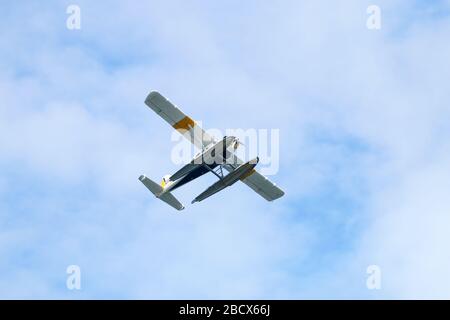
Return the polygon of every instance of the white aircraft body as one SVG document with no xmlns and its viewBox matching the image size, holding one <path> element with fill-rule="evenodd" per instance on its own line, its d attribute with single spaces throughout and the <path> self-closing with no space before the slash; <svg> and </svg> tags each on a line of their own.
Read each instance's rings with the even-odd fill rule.
<svg viewBox="0 0 450 320">
<path fill-rule="evenodd" d="M 201 201 L 222 190 L 240 180 L 268 201 L 272 201 L 283 196 L 284 192 L 267 178 L 259 173 L 254 168 L 260 159 L 258 158 L 245 162 L 236 156 L 234 152 L 241 142 L 234 136 L 225 136 L 222 140 L 217 140 L 204 131 L 196 122 L 186 115 L 167 99 L 157 92 L 153 90 L 144 101 L 147 105 L 187 139 L 202 151 L 194 157 L 192 161 L 185 165 L 171 176 L 167 175 L 163 177 L 161 185 L 142 175 L 138 179 L 157 197 L 179 211 L 185 207 L 170 193 L 177 188 L 209 172 L 217 176 L 219 180 L 212 185 L 193 200 L 192 203 Z M 223 168 L 230 173 L 226 175 L 223 174 Z"/>
</svg>

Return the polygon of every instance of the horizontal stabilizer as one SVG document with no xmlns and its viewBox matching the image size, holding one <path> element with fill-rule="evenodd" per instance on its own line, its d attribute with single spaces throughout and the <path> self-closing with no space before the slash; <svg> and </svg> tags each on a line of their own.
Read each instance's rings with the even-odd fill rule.
<svg viewBox="0 0 450 320">
<path fill-rule="evenodd" d="M 155 196 L 168 204 L 174 208 L 178 210 L 183 210 L 184 206 L 169 192 L 163 193 L 164 190 L 160 185 L 146 177 L 145 175 L 140 175 L 139 179 Z"/>
</svg>

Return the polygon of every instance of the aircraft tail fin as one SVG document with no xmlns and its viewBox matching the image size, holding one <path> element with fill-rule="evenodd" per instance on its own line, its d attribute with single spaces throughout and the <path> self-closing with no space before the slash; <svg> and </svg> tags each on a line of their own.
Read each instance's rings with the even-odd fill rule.
<svg viewBox="0 0 450 320">
<path fill-rule="evenodd" d="M 184 206 L 169 192 L 163 193 L 163 187 L 157 183 L 148 178 L 144 175 L 140 175 L 139 179 L 155 196 L 168 204 L 174 208 L 178 210 L 183 210 Z"/>
</svg>

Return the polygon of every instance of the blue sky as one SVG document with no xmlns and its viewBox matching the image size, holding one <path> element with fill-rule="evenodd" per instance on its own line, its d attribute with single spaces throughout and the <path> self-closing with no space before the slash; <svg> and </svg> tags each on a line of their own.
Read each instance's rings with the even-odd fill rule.
<svg viewBox="0 0 450 320">
<path fill-rule="evenodd" d="M 450 45 L 450 1 L 351 1 L 333 2 L 327 1 L 227 2 L 185 1 L 99 1 L 3 2 L 0 30 L 0 298 L 141 298 L 373 298 L 450 298 L 450 256 L 448 252 L 450 217 L 449 185 L 450 177 L 450 92 L 448 88 Z M 136 178 L 143 173 L 155 180 L 178 169 L 170 160 L 172 129 L 142 103 L 151 89 L 160 91 L 194 119 L 201 120 L 205 128 L 280 128 L 280 171 L 272 178 L 287 192 L 284 197 L 269 204 L 241 183 L 199 204 L 191 205 L 181 214 L 151 196 Z M 206 177 L 175 193 L 183 203 L 188 203 L 214 180 Z M 366 289 L 366 267 L 377 264 L 382 270 L 382 290 Z M 74 264 L 81 266 L 81 291 L 66 289 L 66 266 Z M 66 7 L 72 3 L 81 7 L 81 30 L 66 29 Z M 371 3 L 381 6 L 382 30 L 367 30 L 367 8 Z"/>
</svg>

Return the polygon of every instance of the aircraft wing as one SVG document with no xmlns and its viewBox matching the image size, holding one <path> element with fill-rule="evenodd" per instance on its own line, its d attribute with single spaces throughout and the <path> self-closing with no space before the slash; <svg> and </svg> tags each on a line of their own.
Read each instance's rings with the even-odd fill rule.
<svg viewBox="0 0 450 320">
<path fill-rule="evenodd" d="M 145 103 L 147 105 L 187 139 L 197 147 L 201 149 L 207 146 L 212 142 L 214 142 L 214 138 L 205 132 L 196 122 L 186 115 L 166 98 L 156 91 L 152 91 L 146 98 Z"/>
<path fill-rule="evenodd" d="M 282 190 L 267 178 L 259 173 L 254 169 L 244 176 L 240 178 L 242 182 L 247 185 L 257 193 L 267 200 L 270 201 L 276 200 L 284 195 L 284 191 Z M 224 164 L 225 169 L 231 172 L 235 170 L 238 166 L 244 163 L 241 159 L 234 155 L 234 164 Z"/>
</svg>

